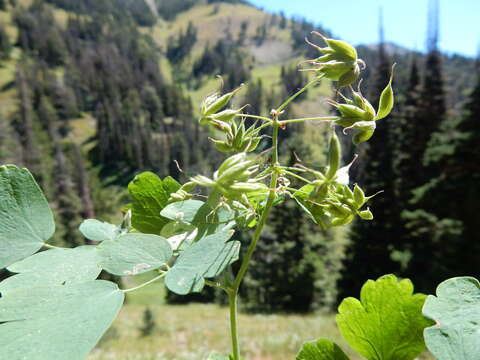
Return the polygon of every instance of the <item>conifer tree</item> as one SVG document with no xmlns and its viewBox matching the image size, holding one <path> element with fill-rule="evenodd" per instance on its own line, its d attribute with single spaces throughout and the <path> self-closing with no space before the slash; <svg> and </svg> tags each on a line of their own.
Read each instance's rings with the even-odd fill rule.
<svg viewBox="0 0 480 360">
<path fill-rule="evenodd" d="M 255 81 L 251 81 L 248 85 L 247 91 L 245 95 L 245 99 L 244 102 L 249 105 L 246 109 L 247 112 L 253 114 L 259 114 L 263 113 L 264 107 L 264 103 L 263 86 L 262 81 L 263 80 L 259 79 Z"/>
<path fill-rule="evenodd" d="M 411 248 L 411 258 L 408 263 L 406 275 L 412 275 L 421 291 L 432 291 L 432 284 L 442 280 L 448 272 L 445 261 L 440 259 L 451 258 L 452 252 L 458 245 L 452 243 L 459 231 L 461 224 L 443 213 L 445 206 L 439 195 L 434 195 L 432 191 L 441 177 L 443 165 L 441 161 L 432 161 L 431 152 L 435 141 L 435 134 L 449 123 L 446 114 L 446 106 L 441 54 L 438 49 L 439 27 L 439 13 L 438 0 L 431 0 L 429 4 L 429 25 L 427 43 L 428 52 L 425 63 L 424 75 L 416 112 L 415 137 L 410 150 L 413 162 L 410 180 L 412 189 L 412 196 L 409 200 L 411 207 L 404 211 L 403 216 L 406 222 L 407 238 L 404 242 Z"/>
<path fill-rule="evenodd" d="M 3 24 L 0 24 L 0 59 L 4 60 L 9 58 L 12 47 L 9 36 L 8 35 Z"/>
<path fill-rule="evenodd" d="M 398 271 L 398 265 L 391 257 L 391 252 L 395 247 L 398 240 L 398 235 L 396 231 L 396 224 L 398 218 L 395 204 L 396 200 L 393 186 L 392 141 L 391 131 L 394 127 L 392 116 L 377 122 L 375 134 L 368 143 L 359 161 L 365 163 L 361 176 L 362 182 L 368 184 L 367 193 L 372 194 L 382 191 L 375 199 L 374 205 L 372 210 L 375 215 L 375 221 L 358 221 L 353 224 L 351 236 L 351 254 L 346 264 L 346 271 L 342 283 L 344 295 L 350 295 L 358 292 L 360 285 L 370 278 L 375 278 L 387 273 Z M 389 80 L 391 73 L 391 60 L 386 52 L 385 45 L 382 15 L 380 11 L 379 32 L 380 38 L 374 82 L 372 93 L 372 105 L 378 109 L 379 96 Z"/>
<path fill-rule="evenodd" d="M 82 211 L 81 201 L 78 196 L 64 152 L 60 143 L 56 142 L 54 146 L 54 158 L 55 162 L 54 171 L 55 196 L 57 220 L 57 231 L 54 237 L 55 243 L 59 245 L 65 245 L 68 247 L 74 247 L 84 244 L 85 241 L 78 229 L 82 221 L 81 215 Z"/>
</svg>

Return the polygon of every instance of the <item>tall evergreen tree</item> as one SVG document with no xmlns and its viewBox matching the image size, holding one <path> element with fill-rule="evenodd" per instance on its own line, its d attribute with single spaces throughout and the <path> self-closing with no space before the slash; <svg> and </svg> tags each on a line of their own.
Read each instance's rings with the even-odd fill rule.
<svg viewBox="0 0 480 360">
<path fill-rule="evenodd" d="M 383 191 L 375 199 L 372 209 L 376 221 L 359 221 L 355 222 L 352 229 L 351 244 L 351 255 L 346 264 L 346 271 L 342 280 L 342 290 L 346 296 L 358 293 L 361 285 L 369 278 L 376 278 L 384 274 L 398 271 L 398 265 L 390 256 L 398 241 L 398 236 L 396 232 L 397 212 L 395 208 L 395 195 L 393 185 L 392 145 L 391 130 L 394 126 L 391 116 L 378 122 L 374 136 L 370 139 L 362 156 L 358 161 L 364 163 L 361 177 L 369 194 Z M 379 96 L 389 80 L 391 73 L 391 60 L 386 52 L 385 45 L 382 14 L 380 11 L 379 32 L 380 38 L 372 96 L 374 107 L 378 108 Z"/>
<path fill-rule="evenodd" d="M 4 60 L 9 58 L 12 47 L 12 45 L 9 37 L 4 25 L 0 23 L 0 59 Z"/>
<path fill-rule="evenodd" d="M 82 205 L 77 193 L 75 187 L 67 161 L 65 154 L 60 143 L 56 142 L 54 146 L 54 154 L 55 164 L 54 169 L 55 191 L 54 195 L 57 218 L 57 230 L 54 237 L 55 244 L 71 247 L 82 245 L 86 242 L 78 229 L 82 221 L 81 212 L 82 214 Z"/>
<path fill-rule="evenodd" d="M 431 191 L 441 176 L 443 163 L 429 159 L 429 153 L 432 145 L 435 140 L 435 133 L 442 130 L 443 124 L 449 123 L 446 114 L 446 106 L 441 54 L 438 49 L 439 27 L 439 9 L 438 0 L 430 0 L 429 7 L 427 48 L 428 52 L 425 63 L 424 76 L 416 113 L 415 139 L 410 150 L 412 157 L 411 186 L 416 188 L 412 190 L 411 205 L 403 214 L 406 221 L 408 234 L 406 241 L 411 250 L 411 258 L 408 263 L 406 274 L 412 276 L 421 291 L 432 291 L 432 285 L 441 281 L 448 272 L 444 259 L 452 257 L 450 251 L 457 246 L 452 244 L 446 245 L 454 239 L 459 230 L 459 223 L 441 214 L 445 207 L 439 196 L 434 195 Z"/>
</svg>

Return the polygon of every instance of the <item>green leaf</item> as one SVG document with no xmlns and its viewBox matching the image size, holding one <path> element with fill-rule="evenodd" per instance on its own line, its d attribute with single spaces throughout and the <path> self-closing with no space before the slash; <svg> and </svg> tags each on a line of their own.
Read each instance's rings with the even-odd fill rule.
<svg viewBox="0 0 480 360">
<path fill-rule="evenodd" d="M 65 285 L 39 286 L 31 288 L 22 288 L 11 291 L 4 297 L 0 298 L 0 324 L 0 338 L 1 358 L 12 360 L 50 360 L 55 359 L 84 360 L 116 317 L 123 303 L 124 294 L 114 283 L 96 280 L 80 283 Z"/>
<path fill-rule="evenodd" d="M 394 275 L 387 275 L 375 281 L 369 280 L 362 286 L 360 300 L 351 297 L 343 300 L 339 307 L 339 313 L 336 318 L 340 331 L 351 347 L 369 360 L 414 360 L 425 347 L 422 335 L 423 329 L 430 324 L 429 320 L 424 318 L 421 312 L 426 296 L 422 294 L 413 294 L 413 284 L 407 279 L 399 281 Z"/>
<path fill-rule="evenodd" d="M 46 199 L 41 190 L 30 173 L 27 169 L 21 169 L 12 165 L 0 166 L 0 269 L 4 268 L 20 260 L 37 252 L 42 246 L 53 234 L 55 230 L 55 226 L 53 216 Z"/>
<path fill-rule="evenodd" d="M 446 280 L 439 285 L 436 292 L 437 296 L 428 296 L 423 309 L 423 314 L 427 317 L 435 321 L 435 325 L 424 330 L 424 335 L 427 346 L 431 353 L 439 360 L 475 360 L 479 359 L 480 339 L 479 335 L 480 329 L 480 284 L 477 279 L 470 277 L 457 277 Z"/>
<path fill-rule="evenodd" d="M 173 255 L 171 247 L 165 238 L 156 235 L 135 233 L 130 233 L 118 237 L 114 240 L 106 240 L 97 246 L 100 259 L 100 264 L 102 268 L 112 274 L 122 276 L 136 275 L 157 269 L 166 264 Z"/>
<path fill-rule="evenodd" d="M 168 221 L 168 220 L 159 214 L 167 204 L 171 193 L 175 192 L 180 188 L 180 184 L 176 183 L 172 178 L 166 178 L 163 182 L 156 174 L 149 172 L 145 172 L 138 175 L 129 183 L 128 188 L 130 195 L 134 201 L 131 206 L 132 214 L 132 224 L 134 228 L 144 233 L 159 234 L 162 228 Z"/>
<path fill-rule="evenodd" d="M 80 231 L 87 239 L 98 242 L 106 240 L 114 240 L 122 231 L 116 226 L 112 224 L 94 219 L 88 219 L 83 221 L 79 228 Z"/>
<path fill-rule="evenodd" d="M 223 207 L 218 208 L 214 211 L 208 204 L 198 200 L 187 200 L 169 204 L 162 210 L 161 215 L 171 220 L 180 221 L 198 228 L 198 232 L 195 238 L 196 241 L 207 235 L 213 234 L 219 231 L 222 231 L 230 229 L 234 226 L 235 212 L 228 210 Z"/>
<path fill-rule="evenodd" d="M 240 246 L 240 242 L 236 241 L 225 242 L 232 236 L 233 231 L 227 232 L 220 232 L 206 237 L 198 241 L 182 252 L 174 266 L 167 274 L 165 278 L 165 283 L 169 290 L 180 295 L 185 295 L 192 292 L 199 292 L 203 289 L 205 282 L 205 278 L 213 278 L 221 274 L 226 267 L 238 259 Z"/>
<path fill-rule="evenodd" d="M 394 65 L 392 67 L 392 73 L 388 84 L 381 94 L 380 98 L 378 111 L 375 120 L 379 120 L 384 118 L 388 116 L 393 108 L 394 104 L 394 96 L 392 86 L 393 75 Z"/>
<path fill-rule="evenodd" d="M 20 288 L 29 287 L 36 287 L 40 282 L 43 286 L 52 285 L 58 285 L 83 282 L 96 279 L 101 271 L 95 246 L 82 246 L 72 249 L 54 249 L 41 252 L 27 258 L 8 267 L 8 270 L 17 274 L 6 279 L 0 283 L 0 292 L 4 295 L 10 291 Z"/>
<path fill-rule="evenodd" d="M 347 356 L 338 345 L 331 341 L 326 339 L 320 339 L 316 342 L 310 342 L 304 343 L 301 350 L 297 356 L 295 360 L 348 360 Z"/>
<path fill-rule="evenodd" d="M 184 222 L 188 224 L 192 224 L 198 211 L 206 204 L 202 201 L 196 200 L 184 200 L 186 201 L 175 202 L 168 205 L 159 213 L 166 218 L 172 220 L 176 220 Z"/>
<path fill-rule="evenodd" d="M 164 189 L 169 195 L 177 191 L 181 188 L 181 184 L 179 183 L 173 178 L 169 176 L 166 176 L 163 181 L 163 185 Z"/>
</svg>

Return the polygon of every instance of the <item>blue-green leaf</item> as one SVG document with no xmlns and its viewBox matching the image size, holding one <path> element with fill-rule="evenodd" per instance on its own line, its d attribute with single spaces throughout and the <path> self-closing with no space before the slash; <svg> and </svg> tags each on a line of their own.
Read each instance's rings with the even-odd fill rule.
<svg viewBox="0 0 480 360">
<path fill-rule="evenodd" d="M 166 264 L 173 255 L 171 247 L 165 238 L 155 235 L 134 233 L 131 233 L 117 237 L 115 240 L 107 240 L 98 245 L 98 252 L 100 259 L 100 264 L 103 269 L 115 275 L 123 276 L 136 275 L 157 269 Z"/>
<path fill-rule="evenodd" d="M 348 360 L 347 356 L 338 345 L 331 341 L 326 339 L 320 339 L 315 342 L 310 342 L 304 343 L 301 350 L 297 356 L 295 360 Z"/>
<path fill-rule="evenodd" d="M 400 281 L 393 275 L 387 275 L 375 281 L 369 280 L 362 287 L 360 301 L 351 297 L 343 300 L 338 309 L 339 313 L 336 318 L 340 332 L 352 348 L 369 360 L 413 360 L 425 349 L 422 333 L 424 328 L 430 324 L 429 320 L 423 317 L 421 312 L 426 296 L 422 294 L 413 294 L 413 286 L 410 280 L 406 279 Z"/>
<path fill-rule="evenodd" d="M 165 283 L 169 290 L 181 295 L 185 295 L 192 292 L 199 292 L 203 289 L 205 282 L 205 278 L 213 278 L 221 274 L 226 267 L 238 259 L 238 255 L 240 247 L 240 242 L 236 241 L 227 241 L 231 236 L 233 232 L 220 232 L 206 237 L 198 241 L 182 252 L 174 266 L 167 274 L 165 279 Z"/>
<path fill-rule="evenodd" d="M 115 225 L 106 222 L 102 222 L 98 220 L 94 219 L 88 219 L 83 221 L 79 228 L 80 231 L 87 239 L 98 242 L 106 240 L 114 240 L 122 231 Z"/>
<path fill-rule="evenodd" d="M 428 296 L 423 309 L 423 314 L 427 317 L 435 321 L 435 325 L 424 330 L 424 335 L 427 346 L 431 353 L 439 360 L 478 360 L 480 352 L 480 284 L 477 279 L 470 277 L 457 277 L 446 280 L 437 287 L 436 296 Z"/>
<path fill-rule="evenodd" d="M 41 190 L 30 173 L 27 169 L 21 169 L 12 165 L 0 166 L 0 269 L 4 268 L 20 260 L 37 252 L 48 239 L 53 235 L 55 228 L 53 216 L 46 199 Z"/>
<path fill-rule="evenodd" d="M 197 228 L 198 230 L 195 240 L 199 240 L 201 238 L 219 231 L 225 231 L 232 228 L 235 224 L 235 213 L 236 212 L 220 207 L 214 211 L 208 204 L 198 200 L 187 200 L 169 204 L 162 210 L 161 215 L 169 219 L 176 221 L 180 221 L 193 226 Z"/>
<path fill-rule="evenodd" d="M 83 282 L 90 280 L 95 280 L 101 271 L 95 246 L 82 246 L 72 249 L 54 249 L 41 252 L 27 258 L 8 267 L 8 270 L 17 274 L 8 278 L 0 283 L 0 292 L 4 295 L 10 291 L 21 288 L 38 286 L 39 283 L 43 286 L 52 285 L 58 285 Z"/>
<path fill-rule="evenodd" d="M 132 180 L 128 186 L 128 190 L 133 200 L 131 207 L 132 213 L 132 224 L 134 228 L 144 233 L 156 234 L 160 234 L 162 227 L 169 221 L 164 217 L 159 214 L 167 204 L 171 193 L 175 192 L 180 188 L 180 184 L 171 178 L 167 178 L 162 181 L 158 176 L 150 172 L 145 172 L 138 175 Z"/>
<path fill-rule="evenodd" d="M 203 201 L 195 200 L 186 200 L 172 203 L 168 205 L 162 210 L 160 214 L 164 217 L 171 220 L 175 220 L 184 222 L 191 225 L 194 221 L 196 216 L 199 211 L 205 204 Z"/>
<path fill-rule="evenodd" d="M 114 320 L 124 301 L 124 294 L 114 283 L 99 280 L 67 285 L 56 285 L 17 289 L 0 298 L 0 340 L 1 358 L 11 360 L 52 360 L 57 359 L 84 360 Z"/>
</svg>

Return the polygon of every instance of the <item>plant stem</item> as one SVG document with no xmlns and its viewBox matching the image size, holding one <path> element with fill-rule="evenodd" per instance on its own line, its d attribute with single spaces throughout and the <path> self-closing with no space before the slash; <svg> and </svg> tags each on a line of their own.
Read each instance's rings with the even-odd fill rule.
<svg viewBox="0 0 480 360">
<path fill-rule="evenodd" d="M 240 113 L 242 114 L 237 114 L 234 116 L 239 117 L 244 117 L 258 119 L 265 121 L 269 123 L 273 122 L 272 121 L 271 119 L 266 117 L 255 115 L 246 114 Z"/>
<path fill-rule="evenodd" d="M 327 116 L 325 117 L 320 117 L 306 118 L 292 119 L 279 121 L 279 124 L 282 125 L 291 123 L 295 123 L 309 121 L 321 121 L 321 120 L 325 121 L 332 120 L 336 120 L 340 118 L 337 116 Z"/>
<path fill-rule="evenodd" d="M 316 77 L 306 85 L 300 90 L 289 98 L 281 105 L 276 110 L 277 113 L 279 113 L 292 101 L 308 89 L 317 83 L 323 76 L 324 75 L 321 75 Z"/>
<path fill-rule="evenodd" d="M 279 162 L 278 149 L 278 138 L 279 128 L 282 124 L 278 119 L 281 112 L 288 104 L 301 94 L 320 80 L 323 76 L 316 77 L 295 94 L 285 101 L 279 108 L 272 112 L 272 120 L 257 116 L 247 116 L 249 117 L 258 118 L 263 120 L 267 119 L 269 125 L 273 127 L 272 136 L 272 166 L 271 164 L 272 177 L 270 183 L 270 190 L 266 205 L 263 210 L 251 242 L 248 248 L 237 275 L 232 286 L 229 291 L 230 320 L 232 344 L 233 360 L 240 360 L 240 352 L 237 327 L 237 300 L 239 288 L 262 233 L 264 227 L 271 209 L 275 200 L 279 174 L 281 170 Z"/>
<path fill-rule="evenodd" d="M 125 293 L 137 290 L 154 282 L 164 277 L 167 273 L 167 271 L 164 272 L 158 276 L 138 286 L 132 288 L 126 289 L 121 290 Z"/>
<path fill-rule="evenodd" d="M 228 292 L 229 305 L 230 311 L 230 325 L 232 344 L 232 352 L 234 360 L 240 360 L 240 349 L 238 340 L 237 325 L 237 292 L 232 289 Z"/>
<path fill-rule="evenodd" d="M 285 171 L 284 169 L 283 173 L 287 175 L 289 175 L 308 184 L 311 184 L 311 181 L 299 175 L 289 171 Z"/>
<path fill-rule="evenodd" d="M 258 242 L 275 199 L 275 195 L 277 184 L 279 171 L 278 156 L 278 132 L 279 126 L 278 117 L 274 116 L 272 123 L 273 130 L 272 139 L 272 146 L 273 150 L 272 154 L 273 172 L 270 184 L 270 190 L 267 202 L 263 210 L 251 242 L 242 263 L 239 271 L 229 292 L 230 321 L 232 342 L 233 360 L 240 360 L 240 353 L 237 328 L 237 301 L 238 291 L 242 281 Z"/>
</svg>

